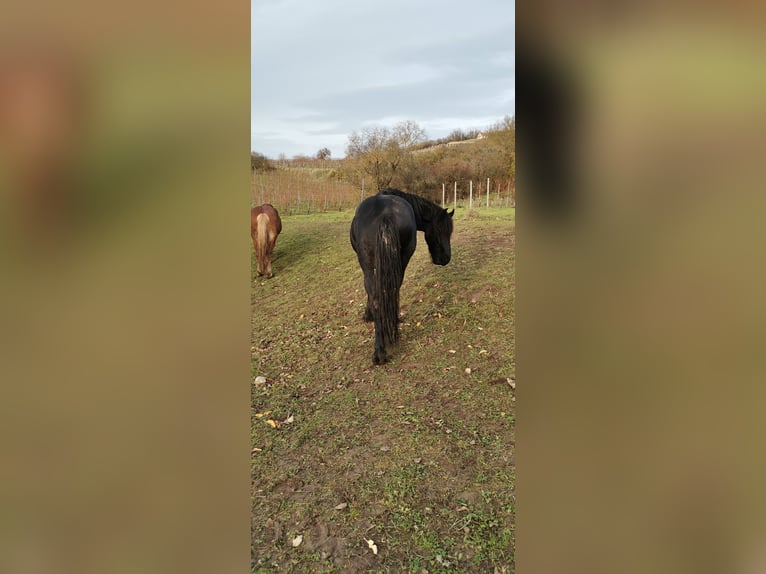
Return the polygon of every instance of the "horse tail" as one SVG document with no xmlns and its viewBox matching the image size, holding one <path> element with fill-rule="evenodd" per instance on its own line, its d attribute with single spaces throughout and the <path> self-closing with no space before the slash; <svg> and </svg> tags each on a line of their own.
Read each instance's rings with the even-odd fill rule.
<svg viewBox="0 0 766 574">
<path fill-rule="evenodd" d="M 376 327 L 381 330 L 384 345 L 395 344 L 399 339 L 398 317 L 399 313 L 399 292 L 403 277 L 403 271 L 401 259 L 401 247 L 398 231 L 390 217 L 384 217 L 379 231 L 375 248 L 374 271 L 374 297 L 378 302 L 377 306 L 373 305 L 373 317 Z"/>
<path fill-rule="evenodd" d="M 266 262 L 264 257 L 268 255 L 269 233 L 269 217 L 266 213 L 261 213 L 256 217 L 257 236 L 255 241 L 256 245 L 255 249 L 258 260 L 264 265 Z"/>
</svg>

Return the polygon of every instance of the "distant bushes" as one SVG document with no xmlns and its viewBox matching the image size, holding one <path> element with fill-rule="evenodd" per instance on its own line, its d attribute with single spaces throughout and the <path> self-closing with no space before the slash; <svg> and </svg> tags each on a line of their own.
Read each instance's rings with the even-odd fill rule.
<svg viewBox="0 0 766 574">
<path fill-rule="evenodd" d="M 251 171 L 268 171 L 276 169 L 268 158 L 264 155 L 257 152 L 251 152 Z"/>
<path fill-rule="evenodd" d="M 441 199 L 441 185 L 458 183 L 458 197 L 463 197 L 472 179 L 475 186 L 485 186 L 489 177 L 493 192 L 502 190 L 513 194 L 515 190 L 515 118 L 507 116 L 483 131 L 475 130 L 454 130 L 449 137 L 431 141 L 417 146 L 418 152 L 411 154 L 412 161 L 403 163 L 392 183 L 396 186 L 432 199 Z M 460 145 L 447 145 L 455 141 Z"/>
</svg>

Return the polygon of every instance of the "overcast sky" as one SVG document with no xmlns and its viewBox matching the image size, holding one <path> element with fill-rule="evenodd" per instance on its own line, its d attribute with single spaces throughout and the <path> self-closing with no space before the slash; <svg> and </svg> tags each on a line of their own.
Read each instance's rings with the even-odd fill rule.
<svg viewBox="0 0 766 574">
<path fill-rule="evenodd" d="M 320 149 L 327 146 L 335 157 L 344 157 L 349 133 L 371 125 L 391 125 L 402 120 L 415 120 L 432 139 L 446 136 L 454 129 L 482 128 L 515 111 L 515 0 L 475 0 L 463 2 L 424 0 L 251 0 L 251 149 L 271 157 L 315 154 Z"/>
</svg>

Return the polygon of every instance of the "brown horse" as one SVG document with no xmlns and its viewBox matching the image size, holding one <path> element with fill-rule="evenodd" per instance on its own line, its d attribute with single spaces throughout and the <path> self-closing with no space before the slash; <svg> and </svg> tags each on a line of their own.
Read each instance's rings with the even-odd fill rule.
<svg viewBox="0 0 766 574">
<path fill-rule="evenodd" d="M 281 220 L 275 208 L 270 204 L 267 203 L 260 206 L 251 208 L 251 235 L 257 259 L 257 272 L 259 276 L 264 275 L 268 278 L 273 277 L 271 262 L 271 258 L 277 237 L 282 229 Z"/>
</svg>

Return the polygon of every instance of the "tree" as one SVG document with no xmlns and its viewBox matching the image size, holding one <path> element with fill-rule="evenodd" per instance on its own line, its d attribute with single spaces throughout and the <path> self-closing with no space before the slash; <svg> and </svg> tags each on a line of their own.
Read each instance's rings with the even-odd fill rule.
<svg viewBox="0 0 766 574">
<path fill-rule="evenodd" d="M 509 176 L 515 181 L 515 116 L 506 115 L 501 121 L 492 126 L 490 135 L 495 139 L 505 158 L 505 165 Z"/>
<path fill-rule="evenodd" d="M 326 147 L 325 147 L 321 149 L 316 153 L 316 159 L 321 160 L 325 160 L 331 157 L 331 151 Z"/>
<path fill-rule="evenodd" d="M 425 140 L 426 135 L 424 130 L 414 121 L 404 121 L 394 125 L 391 129 L 381 126 L 368 127 L 358 132 L 354 131 L 349 136 L 347 151 L 347 157 L 355 167 L 356 180 L 360 180 L 366 177 L 370 177 L 374 186 L 379 190 L 390 186 L 401 166 L 412 161 L 411 147 Z"/>
<path fill-rule="evenodd" d="M 257 152 L 251 151 L 251 171 L 267 171 L 275 169 L 274 167 L 266 156 L 262 154 Z"/>
</svg>

